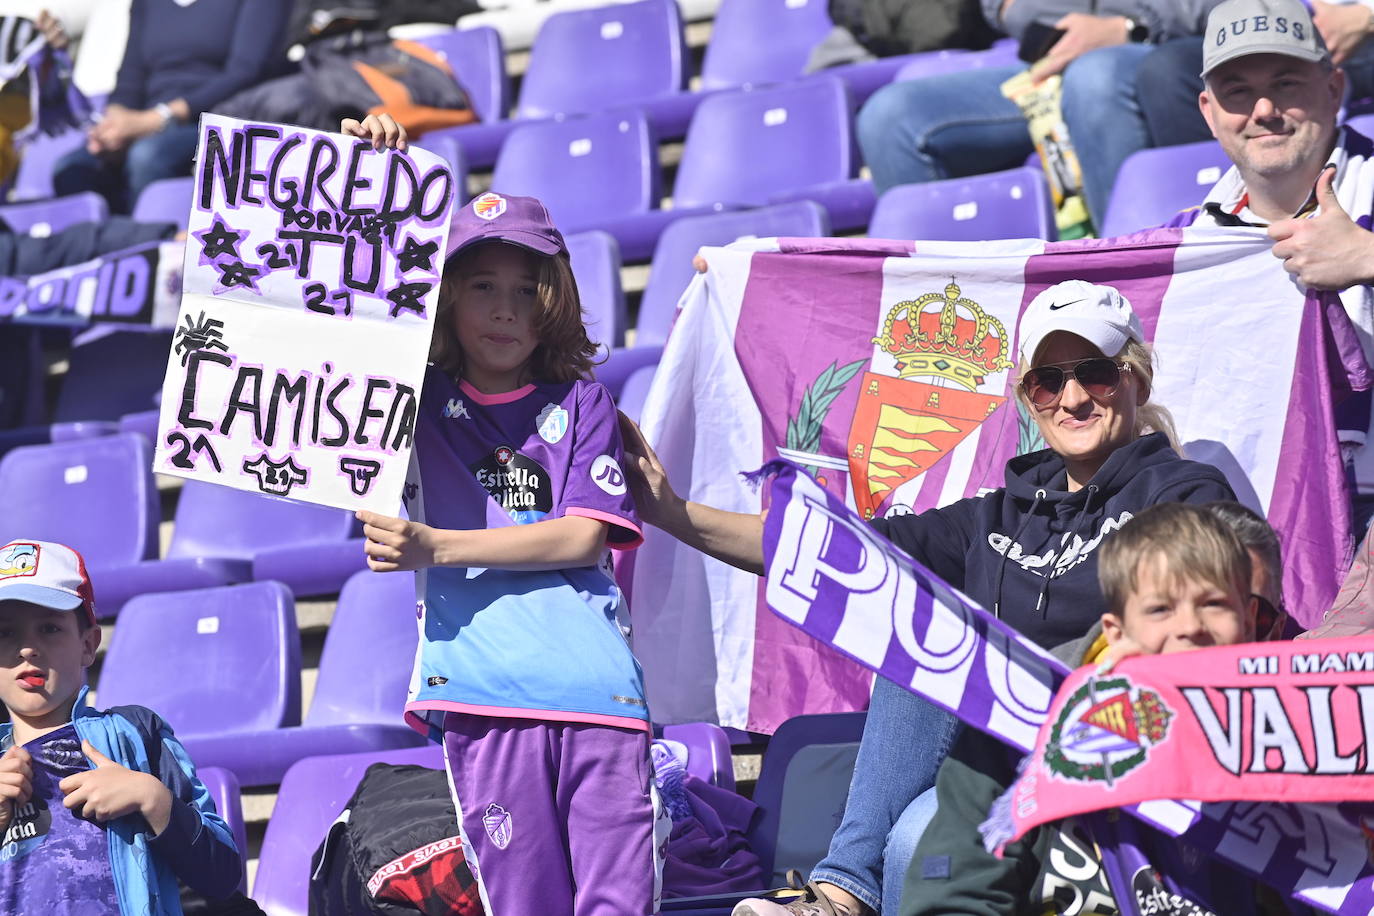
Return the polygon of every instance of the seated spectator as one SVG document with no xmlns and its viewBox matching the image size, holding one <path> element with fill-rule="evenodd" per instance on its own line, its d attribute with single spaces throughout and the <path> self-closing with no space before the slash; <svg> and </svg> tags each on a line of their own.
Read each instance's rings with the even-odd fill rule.
<svg viewBox="0 0 1374 916">
<path fill-rule="evenodd" d="M 1095 222 L 1100 225 L 1117 171 L 1125 157 L 1148 143 L 1134 77 L 1155 44 L 1179 37 L 1199 34 L 1212 0 L 1108 0 L 1102 4 L 1071 0 L 983 0 L 986 19 L 1020 41 L 1028 55 L 1041 51 L 1030 47 L 1046 22 L 1063 32 L 1030 72 L 1037 80 L 1063 72 L 1062 114 L 1078 154 L 1086 202 Z M 857 122 L 858 137 L 878 193 L 892 186 L 982 173 L 1020 166 L 1033 151 L 1026 120 L 1017 104 L 1002 95 L 1000 85 L 1026 68 L 1015 66 L 966 71 L 887 85 L 874 94 L 860 111 Z"/>
<path fill-rule="evenodd" d="M 61 196 L 94 189 L 107 198 L 114 212 L 127 213 L 144 187 L 156 180 L 188 174 L 198 141 L 198 116 L 237 91 L 264 80 L 281 57 L 283 31 L 289 7 L 280 0 L 132 0 L 129 35 L 117 82 L 100 121 L 90 130 L 85 148 L 72 152 L 56 164 L 53 188 Z"/>
<path fill-rule="evenodd" d="M 1209 43 L 1203 69 L 1207 85 L 1199 97 L 1200 112 L 1234 165 L 1207 194 L 1200 207 L 1181 212 L 1166 225 L 1268 226 L 1276 254 L 1305 287 L 1341 291 L 1341 300 L 1361 339 L 1366 358 L 1374 362 L 1374 300 L 1369 283 L 1374 279 L 1374 234 L 1361 227 L 1374 215 L 1374 141 L 1336 123 L 1346 80 L 1334 66 L 1299 0 L 1264 0 L 1268 16 L 1285 18 L 1295 26 L 1285 33 L 1245 31 L 1219 46 Z M 1337 410 L 1341 447 L 1352 467 L 1357 489 L 1354 510 L 1355 532 L 1362 534 L 1374 512 L 1374 449 L 1365 445 L 1370 421 L 1370 400 L 1368 394 L 1347 399 Z M 1216 35 L 1256 13 L 1258 0 L 1225 0 L 1209 16 L 1207 34 Z"/>
<path fill-rule="evenodd" d="M 1207 123 L 1197 110 L 1195 100 L 1205 87 L 1202 79 L 1203 37 L 1191 36 L 1164 44 L 1151 53 L 1142 64 L 1137 75 L 1137 92 L 1147 129 L 1148 146 L 1157 147 L 1204 141 L 1212 138 Z M 1368 40 L 1374 33 L 1374 18 L 1368 5 L 1360 0 L 1332 3 L 1312 2 L 1312 20 L 1331 56 L 1332 63 L 1345 71 L 1347 84 L 1347 98 L 1353 101 L 1374 96 L 1374 43 Z M 1265 8 L 1257 3 L 1256 10 Z"/>
<path fill-rule="evenodd" d="M 874 527 L 899 547 L 1045 649 L 1078 637 L 1095 625 L 1104 610 L 1096 577 L 1097 545 L 1110 542 L 1117 524 L 1159 501 L 1204 502 L 1235 497 L 1218 469 L 1180 458 L 1172 446 L 1168 413 L 1150 401 L 1153 367 L 1137 315 L 1114 288 L 1071 280 L 1052 286 L 1031 301 L 1020 321 L 1021 379 L 1017 394 L 1050 447 L 1011 459 L 1006 468 L 1007 487 L 923 513 L 874 519 Z M 883 677 L 875 683 L 843 819 L 800 899 L 786 902 L 751 897 L 737 905 L 734 916 L 849 916 L 895 912 L 912 852 L 933 811 L 926 793 L 960 726 L 955 717 Z M 718 559 L 746 570 L 763 571 L 760 516 L 725 512 L 678 498 L 651 448 L 629 421 L 624 424 L 628 475 L 641 518 Z"/>
<path fill-rule="evenodd" d="M 87 704 L 86 669 L 94 662 L 100 639 L 91 584 L 81 557 L 67 546 L 39 541 L 13 541 L 0 549 L 0 696 L 11 720 L 0 727 L 0 912 L 15 914 L 65 913 L 180 914 L 177 879 L 210 898 L 233 896 L 241 876 L 241 860 L 229 830 L 169 726 L 150 710 L 132 705 L 99 712 Z"/>
<path fill-rule="evenodd" d="M 1155 655 L 1255 640 L 1258 576 L 1252 553 L 1222 517 L 1230 509 L 1174 503 L 1151 506 L 1130 521 L 1100 549 L 1098 575 L 1108 608 L 1099 625 L 1082 638 L 1059 647 L 1054 653 L 1068 664 L 1091 664 L 1137 654 Z M 903 916 L 953 912 L 1020 916 L 1063 911 L 1075 899 L 1099 914 L 1136 911 L 1132 905 L 1118 906 L 1094 852 L 1097 847 L 1089 822 L 1076 818 L 1039 828 L 1006 848 L 1002 859 L 985 850 L 978 826 L 1016 776 L 1015 753 L 981 731 L 965 730 L 939 772 L 936 785 L 937 813 L 920 841 L 908 874 L 900 911 Z M 1227 870 L 1177 854 L 1177 844 L 1141 830 L 1148 838 L 1145 850 L 1181 899 L 1177 911 L 1241 914 L 1255 912 L 1253 883 Z M 1258 567 L 1271 582 L 1279 571 L 1262 562 Z"/>
</svg>

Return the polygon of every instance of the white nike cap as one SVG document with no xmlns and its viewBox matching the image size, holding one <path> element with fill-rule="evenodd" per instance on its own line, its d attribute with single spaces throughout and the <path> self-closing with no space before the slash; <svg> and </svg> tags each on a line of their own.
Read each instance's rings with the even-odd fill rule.
<svg viewBox="0 0 1374 916">
<path fill-rule="evenodd" d="M 1023 361 L 1033 360 L 1046 337 L 1057 331 L 1069 332 L 1087 340 L 1108 357 L 1116 357 L 1130 340 L 1144 342 L 1142 326 L 1129 301 L 1114 288 L 1081 280 L 1067 280 L 1050 287 L 1035 297 L 1021 316 L 1018 329 L 1020 353 Z"/>
</svg>

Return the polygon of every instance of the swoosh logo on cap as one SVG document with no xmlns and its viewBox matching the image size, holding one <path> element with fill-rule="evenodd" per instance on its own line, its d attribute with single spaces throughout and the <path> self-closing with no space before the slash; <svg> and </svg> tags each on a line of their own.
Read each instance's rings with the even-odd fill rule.
<svg viewBox="0 0 1374 916">
<path fill-rule="evenodd" d="M 1049 310 L 1057 310 L 1070 305 L 1080 303 L 1078 302 L 1086 301 L 1085 298 L 1057 304 L 1053 304 L 1049 306 Z"/>
</svg>

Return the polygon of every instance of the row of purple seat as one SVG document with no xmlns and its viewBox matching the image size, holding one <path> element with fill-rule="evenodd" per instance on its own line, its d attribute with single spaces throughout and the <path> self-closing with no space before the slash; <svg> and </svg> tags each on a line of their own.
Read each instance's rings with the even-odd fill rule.
<svg viewBox="0 0 1374 916">
<path fill-rule="evenodd" d="M 508 89 L 499 36 L 489 29 L 460 30 L 420 39 L 448 59 L 461 83 L 468 88 L 481 123 L 448 132 L 463 144 L 474 166 L 491 166 L 508 134 L 518 123 L 634 107 L 642 110 L 659 137 L 681 138 L 698 104 L 711 92 L 792 81 L 803 75 L 810 52 L 833 28 L 825 0 L 725 0 L 718 9 L 703 61 L 699 92 L 686 90 L 691 77 L 680 9 L 674 0 L 640 0 L 636 2 L 557 12 L 543 23 L 534 42 L 511 119 L 503 120 Z M 926 65 L 966 52 L 939 52 L 897 57 L 835 69 L 861 101 L 913 62 Z M 1009 45 L 997 48 L 1005 57 Z"/>
<path fill-rule="evenodd" d="M 783 724 L 772 737 L 765 752 L 753 799 L 759 810 L 748 830 L 749 845 L 761 860 L 766 881 L 771 887 L 780 882 L 769 880 L 785 867 L 809 868 L 819 859 L 838 823 L 864 721 L 864 713 L 800 716 Z M 299 761 L 286 772 L 262 845 L 252 896 L 272 916 L 307 916 L 309 867 L 312 853 L 351 796 L 367 767 L 376 762 L 443 768 L 442 754 L 437 744 L 422 747 L 355 754 L 312 757 Z M 686 744 L 688 772 L 716 785 L 734 788 L 728 744 L 720 728 L 702 722 L 663 728 L 663 737 Z M 725 916 L 740 894 L 708 898 L 664 899 L 662 911 L 680 916 Z M 229 798 L 231 811 L 238 799 Z"/>
<path fill-rule="evenodd" d="M 50 540 L 68 544 L 83 553 L 96 584 L 97 610 L 102 618 L 114 617 L 128 600 L 139 595 L 269 579 L 283 582 L 298 596 L 336 594 L 348 577 L 365 566 L 360 530 L 351 513 L 190 481 L 180 490 L 171 542 L 165 558 L 158 559 L 159 497 L 151 469 L 152 458 L 149 440 L 133 432 L 15 449 L 0 458 L 0 537 Z"/>
</svg>

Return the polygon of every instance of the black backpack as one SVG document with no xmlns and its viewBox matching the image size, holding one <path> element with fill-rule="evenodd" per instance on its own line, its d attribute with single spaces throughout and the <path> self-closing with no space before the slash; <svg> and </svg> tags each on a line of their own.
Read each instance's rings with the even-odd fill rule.
<svg viewBox="0 0 1374 916">
<path fill-rule="evenodd" d="M 354 794 L 312 857 L 309 893 L 310 916 L 408 916 L 417 912 L 438 916 L 477 916 L 484 913 L 475 879 L 463 855 L 456 814 L 445 772 L 418 766 L 377 763 L 368 768 Z"/>
</svg>

